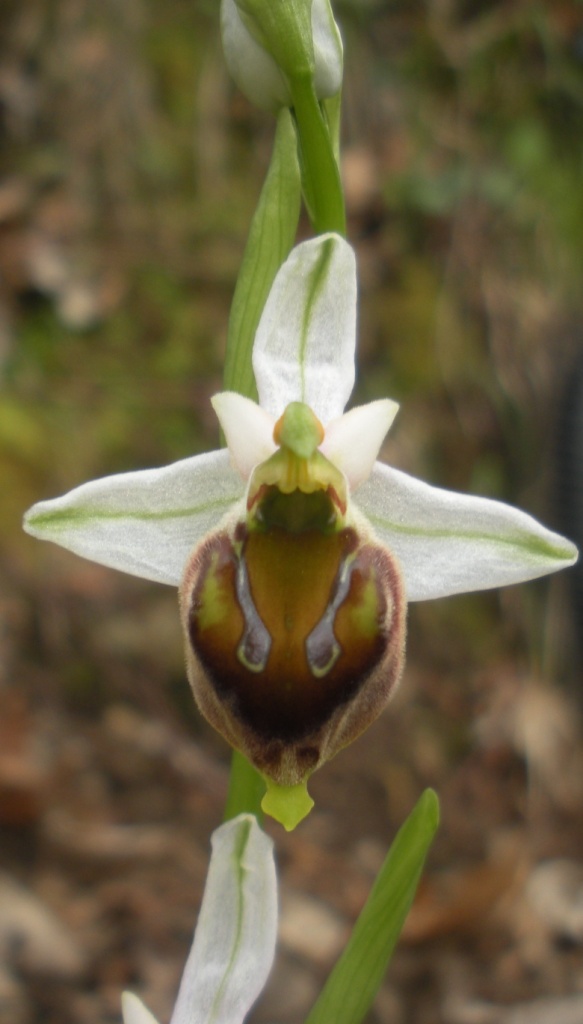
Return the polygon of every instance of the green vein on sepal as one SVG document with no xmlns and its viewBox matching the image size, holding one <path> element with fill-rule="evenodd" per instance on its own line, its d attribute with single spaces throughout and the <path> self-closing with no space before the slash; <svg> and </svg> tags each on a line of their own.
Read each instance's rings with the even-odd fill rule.
<svg viewBox="0 0 583 1024">
<path fill-rule="evenodd" d="M 245 882 L 248 871 L 244 864 L 244 857 L 248 846 L 251 833 L 251 821 L 242 821 L 239 828 L 232 856 L 237 881 L 234 937 L 228 960 L 221 980 L 217 987 L 213 1002 L 208 1014 L 208 1023 L 212 1024 L 221 1009 L 221 1002 L 239 953 L 240 952 L 243 929 L 243 919 L 245 911 L 245 895 L 244 890 Z"/>
<path fill-rule="evenodd" d="M 573 557 L 572 547 L 562 547 L 528 533 L 513 536 L 505 535 L 495 532 L 490 534 L 482 531 L 460 531 L 411 525 L 390 521 L 367 510 L 365 514 L 370 523 L 380 530 L 385 530 L 397 534 L 447 540 L 465 540 L 498 545 L 505 545 L 511 548 L 522 548 L 538 558 L 562 558 L 569 559 Z"/>
<path fill-rule="evenodd" d="M 130 520 L 151 521 L 194 517 L 216 510 L 221 513 L 232 507 L 236 498 L 230 497 L 187 508 L 175 509 L 167 509 L 162 511 L 144 510 L 118 510 L 114 511 L 99 509 L 74 508 L 63 510 L 58 509 L 29 514 L 24 518 L 25 526 L 40 530 L 47 528 L 60 530 L 70 528 L 77 528 L 94 521 L 114 521 L 126 519 Z"/>
<path fill-rule="evenodd" d="M 332 239 L 327 239 L 322 245 L 318 260 L 310 276 L 302 322 L 299 341 L 298 362 L 300 367 L 301 387 L 301 399 L 304 403 L 306 396 L 306 368 L 310 322 L 314 307 L 327 281 L 330 266 L 334 252 L 334 244 Z"/>
</svg>

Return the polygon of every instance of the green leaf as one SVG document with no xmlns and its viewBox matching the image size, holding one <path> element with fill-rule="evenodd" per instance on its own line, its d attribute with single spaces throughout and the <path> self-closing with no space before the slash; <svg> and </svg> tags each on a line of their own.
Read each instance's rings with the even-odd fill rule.
<svg viewBox="0 0 583 1024">
<path fill-rule="evenodd" d="M 262 311 L 276 274 L 290 252 L 294 242 L 300 210 L 301 190 L 296 135 L 291 116 L 287 108 L 279 112 L 273 153 L 268 173 L 252 223 L 235 291 L 230 315 L 224 376 L 224 386 L 256 401 L 257 395 L 252 366 L 253 343 Z"/>
<path fill-rule="evenodd" d="M 359 1024 L 367 1013 L 382 982 L 388 964 L 414 897 L 426 856 L 439 822 L 439 805 L 436 793 L 428 788 L 422 796 L 411 814 L 396 836 L 367 901 L 357 921 L 348 944 L 329 977 L 324 988 L 307 1019 L 306 1024 Z"/>
</svg>

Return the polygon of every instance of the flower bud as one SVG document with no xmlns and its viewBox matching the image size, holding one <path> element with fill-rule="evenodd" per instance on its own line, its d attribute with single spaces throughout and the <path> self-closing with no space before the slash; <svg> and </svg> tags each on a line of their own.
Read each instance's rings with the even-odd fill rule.
<svg viewBox="0 0 583 1024">
<path fill-rule="evenodd" d="M 274 438 L 281 447 L 252 473 L 246 504 L 200 543 L 189 560 L 180 593 L 189 678 L 201 712 L 233 746 L 245 754 L 266 779 L 269 791 L 263 808 L 291 828 L 312 806 L 304 786 L 313 771 L 359 735 L 380 713 L 399 680 L 403 659 L 406 605 L 399 569 L 391 553 L 374 539 L 367 524 L 347 511 L 344 477 L 317 449 L 322 429 L 313 413 L 300 403 L 292 403 L 274 429 Z M 290 812 L 288 797 L 296 804 Z"/>
<path fill-rule="evenodd" d="M 221 31 L 226 62 L 234 80 L 250 101 L 261 108 L 276 112 L 280 107 L 293 105 L 289 83 L 296 74 L 311 73 L 316 95 L 320 100 L 334 95 L 341 89 L 343 58 L 341 38 L 328 0 L 257 0 L 221 0 Z"/>
</svg>

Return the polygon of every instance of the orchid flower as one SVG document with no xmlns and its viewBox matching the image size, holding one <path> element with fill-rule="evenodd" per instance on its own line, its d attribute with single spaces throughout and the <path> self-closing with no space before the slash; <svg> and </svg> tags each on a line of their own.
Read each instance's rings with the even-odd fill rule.
<svg viewBox="0 0 583 1024">
<path fill-rule="evenodd" d="M 272 842 L 260 828 L 253 815 L 241 815 L 218 828 L 212 835 L 212 856 L 192 947 L 185 968 L 176 1004 L 170 1024 L 240 1024 L 260 993 L 267 979 L 274 959 L 277 925 L 277 886 Z M 122 998 L 123 1024 L 158 1024 L 137 996 L 125 991 Z"/>
<path fill-rule="evenodd" d="M 220 393 L 212 400 L 229 448 L 196 456 L 161 469 L 132 472 L 83 484 L 63 497 L 35 505 L 26 516 L 25 528 L 35 536 L 53 541 L 101 564 L 179 587 L 189 676 L 199 707 L 216 728 L 260 770 L 268 786 L 263 808 L 290 828 L 312 807 L 305 784 L 313 770 L 362 732 L 381 711 L 398 682 L 403 660 L 406 603 L 530 580 L 572 564 L 578 558 L 575 546 L 521 511 L 500 502 L 438 489 L 375 460 L 398 405 L 384 398 L 343 413 L 355 380 L 356 274 L 353 250 L 341 237 L 329 233 L 297 246 L 277 274 L 256 334 L 252 359 L 260 404 L 233 393 Z"/>
</svg>

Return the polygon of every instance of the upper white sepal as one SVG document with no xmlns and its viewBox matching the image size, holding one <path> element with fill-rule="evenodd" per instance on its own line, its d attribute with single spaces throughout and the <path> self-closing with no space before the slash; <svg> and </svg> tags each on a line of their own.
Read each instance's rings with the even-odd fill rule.
<svg viewBox="0 0 583 1024">
<path fill-rule="evenodd" d="M 355 255 L 347 242 L 337 234 L 326 234 L 296 246 L 278 272 L 260 319 L 253 350 L 253 365 L 261 407 L 277 419 L 291 401 L 301 401 L 309 406 L 324 425 L 342 413 L 353 388 L 355 376 L 356 310 L 357 296 Z"/>
</svg>

